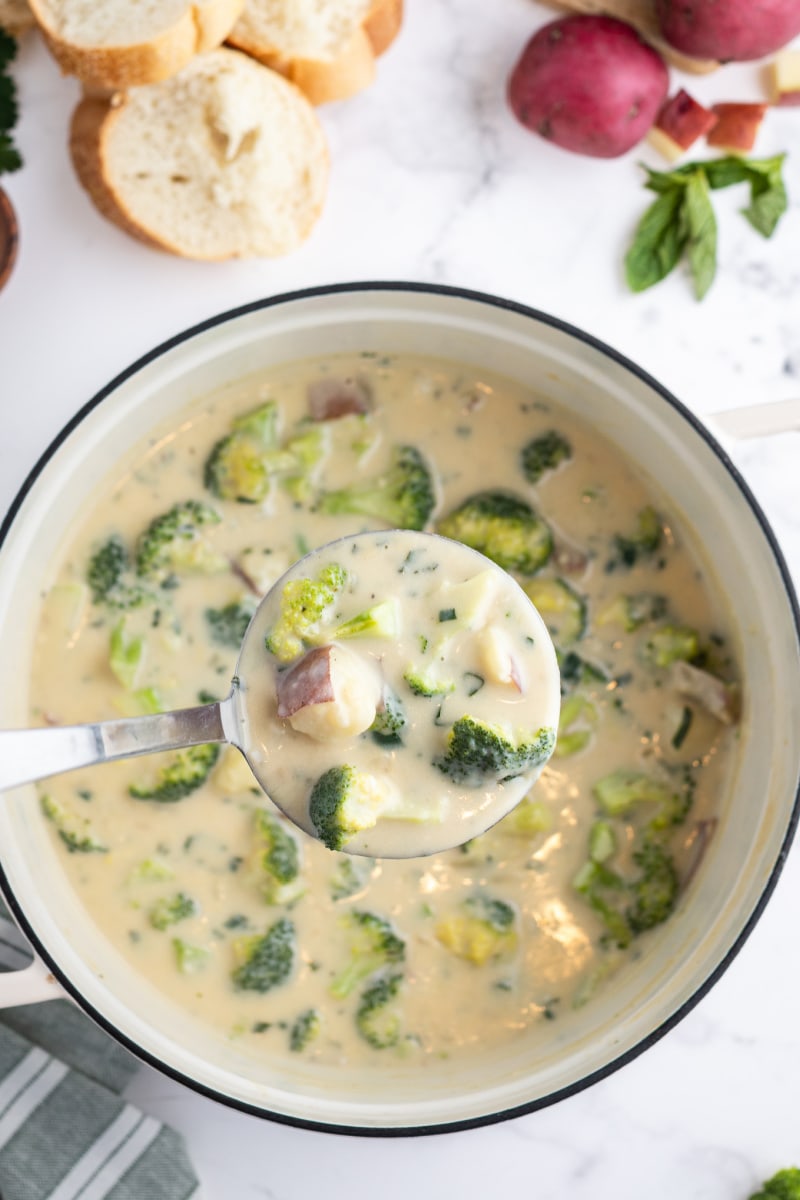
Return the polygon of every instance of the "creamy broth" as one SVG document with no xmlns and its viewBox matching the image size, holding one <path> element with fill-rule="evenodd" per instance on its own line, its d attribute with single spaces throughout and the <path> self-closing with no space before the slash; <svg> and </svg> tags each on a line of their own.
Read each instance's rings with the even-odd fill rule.
<svg viewBox="0 0 800 1200">
<path fill-rule="evenodd" d="M 725 608 L 692 543 L 659 494 L 651 494 L 633 466 L 596 432 L 516 383 L 435 360 L 368 355 L 286 365 L 197 402 L 117 465 L 65 553 L 42 611 L 33 681 L 34 721 L 71 724 L 159 707 L 181 707 L 227 692 L 238 652 L 216 615 L 256 600 L 307 549 L 360 530 L 385 528 L 385 521 L 317 511 L 318 494 L 378 475 L 390 465 L 393 447 L 414 443 L 437 479 L 432 527 L 477 492 L 503 488 L 534 507 L 552 528 L 554 551 L 538 574 L 517 576 L 540 606 L 560 653 L 563 695 L 559 746 L 528 800 L 492 830 L 459 849 L 417 861 L 355 860 L 285 827 L 300 859 L 300 871 L 285 889 L 265 887 L 262 813 L 274 813 L 235 750 L 222 753 L 205 782 L 176 803 L 134 798 L 129 788 L 152 792 L 174 757 L 114 764 L 50 780 L 42 790 L 63 867 L 94 919 L 133 967 L 220 1037 L 237 1038 L 249 1053 L 276 1058 L 301 1053 L 313 1062 L 385 1065 L 388 1054 L 434 1064 L 443 1056 L 489 1051 L 537 1027 L 543 1036 L 659 931 L 639 933 L 634 886 L 648 829 L 671 865 L 665 880 L 688 888 L 734 765 L 731 650 Z M 272 399 L 281 411 L 281 444 L 306 424 L 310 383 L 359 379 L 372 411 L 323 421 L 324 454 L 301 489 L 276 477 L 262 503 L 220 501 L 204 487 L 204 464 L 235 418 Z M 208 570 L 175 570 L 159 578 L 153 598 L 126 611 L 92 599 L 86 586 L 87 564 L 112 534 L 132 551 L 148 523 L 187 499 L 211 506 L 222 520 L 202 526 Z M 279 925 L 296 946 L 287 980 L 263 993 L 236 985 L 250 941 Z M 345 996 L 337 981 L 352 964 L 353 916 L 366 911 L 387 922 L 405 949 L 367 972 Z M 391 1000 L 399 1031 L 394 1048 L 375 1049 L 357 1025 L 364 991 L 385 978 L 397 979 Z M 555 429 L 566 440 L 570 453 L 533 483 L 520 466 L 523 446 Z M 627 880 L 625 897 L 587 881 L 586 865 Z M 109 645 L 114 629 L 128 666 L 111 670 Z M 616 816 L 609 811 L 628 787 L 635 801 Z M 658 511 L 656 536 L 638 516 Z M 669 664 L 677 645 L 689 663 Z"/>
<path fill-rule="evenodd" d="M 462 845 L 494 825 L 528 792 L 552 752 L 558 720 L 560 674 L 546 627 L 524 592 L 507 573 L 459 542 L 401 529 L 391 534 L 365 534 L 325 547 L 272 590 L 250 626 L 236 673 L 247 757 L 266 792 L 294 823 L 330 847 L 369 856 L 414 857 Z M 292 630 L 273 654 L 267 648 L 282 629 L 284 596 L 294 580 L 311 585 L 328 571 L 343 579 L 302 646 Z M 525 761 L 481 769 L 448 759 L 449 731 L 463 729 L 466 719 L 469 730 L 500 730 L 512 748 L 522 744 Z M 355 803 L 355 828 L 345 834 L 338 817 L 315 818 L 314 797 L 333 795 L 344 769 L 352 773 L 354 791 L 364 779 L 364 801 Z M 371 615 L 379 633 L 360 628 L 365 614 Z M 379 707 L 388 712 L 391 730 L 378 717 Z M 355 621 L 357 633 L 344 636 Z"/>
</svg>

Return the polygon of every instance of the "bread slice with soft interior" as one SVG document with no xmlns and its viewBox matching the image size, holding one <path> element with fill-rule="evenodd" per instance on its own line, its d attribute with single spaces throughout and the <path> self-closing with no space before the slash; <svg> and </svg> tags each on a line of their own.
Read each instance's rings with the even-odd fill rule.
<svg viewBox="0 0 800 1200">
<path fill-rule="evenodd" d="M 53 55 L 64 73 L 77 76 L 83 83 L 95 88 L 120 89 L 157 82 L 176 74 L 186 66 L 195 55 L 218 47 L 225 39 L 242 11 L 245 0 L 99 0 L 30 0 L 31 8 Z"/>
<path fill-rule="evenodd" d="M 229 43 L 292 80 L 314 104 L 347 98 L 368 86 L 375 77 L 375 57 L 386 50 L 398 33 L 402 22 L 402 0 L 246 0 L 245 8 L 228 39 Z"/>
<path fill-rule="evenodd" d="M 328 177 L 328 150 L 318 118 L 303 94 L 286 79 L 237 51 L 223 48 L 195 58 L 180 74 L 164 82 L 135 89 L 109 99 L 86 96 L 79 104 L 72 119 L 70 149 L 79 179 L 101 213 L 141 241 L 185 257 L 212 260 L 251 256 L 278 256 L 294 250 L 308 236 L 323 207 Z"/>
</svg>

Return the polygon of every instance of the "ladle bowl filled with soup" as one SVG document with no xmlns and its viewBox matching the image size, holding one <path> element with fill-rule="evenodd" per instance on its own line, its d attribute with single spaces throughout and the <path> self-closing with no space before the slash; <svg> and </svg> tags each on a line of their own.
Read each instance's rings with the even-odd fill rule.
<svg viewBox="0 0 800 1200">
<path fill-rule="evenodd" d="M 80 771 L 5 795 L 0 815 L 3 892 L 45 967 L 80 1005 L 141 1057 L 204 1093 L 254 1113 L 324 1129 L 369 1133 L 442 1131 L 529 1111 L 586 1086 L 650 1045 L 701 997 L 743 943 L 772 889 L 794 829 L 800 764 L 800 670 L 797 611 L 786 568 L 760 509 L 712 436 L 654 381 L 605 346 L 547 316 L 489 297 L 422 285 L 362 284 L 293 294 L 223 315 L 162 346 L 121 375 L 77 416 L 36 467 L 6 520 L 0 552 L 4 726 L 68 724 L 189 706 L 226 695 L 242 637 L 260 597 L 305 552 L 338 538 L 396 528 L 436 532 L 474 548 L 509 573 L 538 610 L 556 646 L 562 697 L 555 750 L 534 787 L 493 828 L 450 851 L 406 860 L 343 854 L 285 822 L 234 750 L 207 746 Z M 517 687 L 512 638 L 482 633 L 481 596 L 460 591 L 437 608 L 435 630 L 405 647 L 400 682 L 371 725 L 356 732 L 391 769 L 399 796 L 426 809 L 412 784 L 403 793 L 406 712 L 425 712 L 442 771 L 516 770 L 522 741 L 480 709 L 482 689 Z M 399 576 L 364 604 L 379 659 L 387 604 L 408 580 Z M 440 649 L 464 620 L 480 633 L 480 654 L 462 662 Z M 452 697 L 478 714 L 465 731 Z"/>
</svg>

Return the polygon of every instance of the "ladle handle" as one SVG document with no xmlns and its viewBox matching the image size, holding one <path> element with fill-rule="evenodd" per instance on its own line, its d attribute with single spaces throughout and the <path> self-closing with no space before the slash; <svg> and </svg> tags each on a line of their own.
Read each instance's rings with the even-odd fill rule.
<svg viewBox="0 0 800 1200">
<path fill-rule="evenodd" d="M 710 424 L 724 435 L 737 439 L 748 439 L 768 436 L 793 431 L 800 431 L 800 399 L 788 399 L 715 412 L 709 419 Z"/>
<path fill-rule="evenodd" d="M 225 729 L 227 700 L 171 712 L 70 727 L 48 727 L 39 729 L 0 731 L 0 791 L 59 773 L 99 763 L 196 745 L 230 740 Z"/>
</svg>

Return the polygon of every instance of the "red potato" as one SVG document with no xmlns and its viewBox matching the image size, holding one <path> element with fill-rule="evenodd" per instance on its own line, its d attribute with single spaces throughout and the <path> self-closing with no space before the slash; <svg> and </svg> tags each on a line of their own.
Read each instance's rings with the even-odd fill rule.
<svg viewBox="0 0 800 1200">
<path fill-rule="evenodd" d="M 381 697 L 381 682 L 375 667 L 338 643 L 314 648 L 278 675 L 276 688 L 278 717 L 289 721 L 292 728 L 318 741 L 328 741 L 359 735 L 373 724 Z"/>
<path fill-rule="evenodd" d="M 779 55 L 771 66 L 771 78 L 773 93 L 773 103 L 778 106 L 800 106 L 800 51 L 794 51 L 788 50 Z"/>
<path fill-rule="evenodd" d="M 314 421 L 319 422 L 337 419 L 348 414 L 364 414 L 370 411 L 372 406 L 370 389 L 367 384 L 357 379 L 343 379 L 329 378 L 315 381 L 309 385 L 307 396 L 310 415 Z"/>
<path fill-rule="evenodd" d="M 707 135 L 719 120 L 717 115 L 694 100 L 685 90 L 681 88 L 676 95 L 667 101 L 658 116 L 654 126 L 649 135 L 650 142 L 670 161 L 678 160 L 700 137 Z"/>
<path fill-rule="evenodd" d="M 646 135 L 666 97 L 669 76 L 664 62 L 632 27 L 616 19 L 600 15 L 574 15 L 554 21 L 540 29 L 528 43 L 510 77 L 507 92 L 509 107 L 524 126 L 564 149 L 589 156 L 607 158 L 621 156 Z"/>
<path fill-rule="evenodd" d="M 708 134 L 706 139 L 709 146 L 726 149 L 730 151 L 745 152 L 751 151 L 755 143 L 757 133 L 768 107 L 766 104 L 735 103 L 721 103 L 713 106 L 713 111 L 717 118 L 717 122 Z"/>
<path fill-rule="evenodd" d="M 800 0 L 656 0 L 656 12 L 663 36 L 670 45 L 691 57 L 716 59 L 722 62 L 759 59 L 778 50 L 800 33 Z"/>
</svg>

